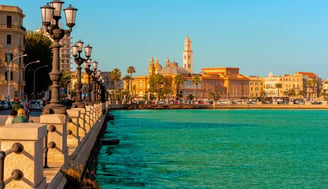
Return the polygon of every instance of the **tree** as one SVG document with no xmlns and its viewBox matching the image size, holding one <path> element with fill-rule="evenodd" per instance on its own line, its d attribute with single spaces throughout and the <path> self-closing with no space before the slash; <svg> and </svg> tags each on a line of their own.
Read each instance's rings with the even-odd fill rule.
<svg viewBox="0 0 328 189">
<path fill-rule="evenodd" d="M 180 85 L 183 84 L 184 79 L 183 79 L 182 75 L 178 74 L 180 75 L 176 75 L 174 79 L 175 87 L 176 85 L 176 100 L 179 100 L 180 95 L 179 92 Z"/>
<path fill-rule="evenodd" d="M 111 73 L 111 76 L 110 76 L 112 80 L 114 80 L 115 97 L 115 100 L 117 100 L 117 82 L 121 77 L 121 73 L 120 69 L 116 68 L 114 68 Z"/>
<path fill-rule="evenodd" d="M 220 96 L 219 91 L 217 90 L 213 91 L 212 90 L 209 94 L 210 99 L 214 99 L 212 100 L 215 101 L 219 100 Z"/>
<path fill-rule="evenodd" d="M 130 87 L 129 90 L 132 94 L 132 82 L 133 78 L 132 74 L 135 73 L 136 73 L 135 68 L 133 66 L 129 66 L 127 70 L 127 73 L 130 74 L 130 80 L 131 84 L 128 86 Z"/>
<path fill-rule="evenodd" d="M 280 95 L 279 91 L 280 93 L 279 89 L 283 88 L 282 87 L 282 84 L 280 83 L 276 83 L 275 85 L 278 90 L 278 97 L 280 96 L 279 93 Z"/>
<path fill-rule="evenodd" d="M 157 93 L 157 99 L 159 102 L 161 95 L 161 90 L 163 93 L 163 87 L 164 89 L 163 85 L 165 84 L 166 80 L 166 79 L 163 75 L 159 74 L 154 74 L 156 75 L 152 75 L 149 80 L 149 84 L 150 84 L 149 90 L 150 92 Z"/>
<path fill-rule="evenodd" d="M 195 91 L 198 89 L 198 85 L 201 81 L 200 77 L 199 76 L 196 76 L 192 77 L 192 83 L 195 84 L 196 88 L 194 90 L 194 95 L 196 100 L 197 100 L 197 96 Z"/>
<path fill-rule="evenodd" d="M 306 93 L 302 90 L 299 90 L 297 94 L 300 98 L 303 98 L 305 94 Z"/>
<path fill-rule="evenodd" d="M 68 90 L 68 87 L 70 83 L 72 78 L 71 77 L 71 73 L 67 71 L 66 71 L 62 73 L 62 76 L 60 82 L 60 86 L 61 88 L 65 88 L 67 93 Z"/>
<path fill-rule="evenodd" d="M 129 82 L 131 79 L 132 78 L 128 75 L 126 75 L 121 79 L 126 82 L 128 86 L 126 88 L 128 92 L 130 89 L 130 82 Z"/>
<path fill-rule="evenodd" d="M 327 89 L 323 89 L 321 94 L 323 97 L 325 101 L 327 96 L 328 96 Z"/>
<path fill-rule="evenodd" d="M 291 97 L 295 97 L 296 93 L 294 89 L 289 89 L 288 94 L 289 99 Z"/>
<path fill-rule="evenodd" d="M 308 98 L 312 98 L 317 96 L 316 95 L 318 90 L 318 79 L 314 78 L 310 78 L 312 79 L 308 79 L 306 82 L 308 97 Z M 311 89 L 311 91 L 308 91 L 308 89 Z"/>
<path fill-rule="evenodd" d="M 124 83 L 128 84 L 127 85 L 126 89 L 128 89 L 124 91 L 124 95 L 128 96 L 129 98 L 130 94 L 130 85 L 131 77 L 128 75 L 125 76 L 121 79 L 126 82 Z"/>
<path fill-rule="evenodd" d="M 44 91 L 48 89 L 51 84 L 49 73 L 52 68 L 52 53 L 50 47 L 52 43 L 49 37 L 46 36 L 42 31 L 40 32 L 27 31 L 27 33 L 25 36 L 25 49 L 24 54 L 28 54 L 28 56 L 24 57 L 24 61 L 25 65 L 36 60 L 40 60 L 40 63 L 35 64 L 31 64 L 26 68 L 25 73 L 25 86 L 24 90 L 26 94 L 31 94 L 33 91 L 33 86 L 34 70 L 38 67 L 45 65 L 49 66 L 46 68 L 42 68 L 42 71 L 37 72 L 37 79 L 35 85 L 36 91 Z"/>
</svg>

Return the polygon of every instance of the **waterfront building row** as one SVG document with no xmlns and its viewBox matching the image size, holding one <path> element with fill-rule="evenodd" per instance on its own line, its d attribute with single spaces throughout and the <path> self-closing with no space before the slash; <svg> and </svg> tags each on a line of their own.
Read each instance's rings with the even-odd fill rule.
<svg viewBox="0 0 328 189">
<path fill-rule="evenodd" d="M 323 83 L 315 73 L 309 72 L 295 72 L 295 74 L 286 74 L 279 76 L 274 76 L 271 71 L 267 77 L 253 76 L 245 76 L 239 72 L 239 68 L 233 67 L 224 67 L 202 68 L 201 73 L 192 73 L 193 62 L 191 44 L 191 39 L 186 37 L 183 53 L 183 67 L 180 67 L 175 61 L 171 62 L 169 58 L 166 59 L 165 68 L 160 64 L 158 59 L 151 58 L 149 63 L 147 76 L 136 76 L 133 81 L 134 91 L 129 91 L 135 95 L 135 99 L 150 99 L 152 93 L 157 96 L 156 91 L 151 93 L 151 77 L 157 74 L 164 76 L 171 87 L 168 89 L 166 94 L 160 94 L 167 99 L 176 99 L 178 94 L 181 98 L 179 99 L 187 99 L 191 96 L 195 99 L 209 100 L 226 99 L 238 99 L 261 98 L 269 97 L 274 98 L 296 98 L 317 99 L 323 92 Z M 183 81 L 181 84 L 176 83 L 175 79 L 178 75 L 182 75 Z M 195 83 L 196 76 L 199 80 Z"/>
</svg>

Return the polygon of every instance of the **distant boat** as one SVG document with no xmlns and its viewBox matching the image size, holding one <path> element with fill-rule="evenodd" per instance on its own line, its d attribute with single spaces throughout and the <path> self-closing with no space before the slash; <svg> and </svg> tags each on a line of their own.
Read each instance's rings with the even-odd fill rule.
<svg viewBox="0 0 328 189">
<path fill-rule="evenodd" d="M 120 141 L 119 139 L 100 139 L 102 145 L 117 145 L 121 142 Z"/>
</svg>

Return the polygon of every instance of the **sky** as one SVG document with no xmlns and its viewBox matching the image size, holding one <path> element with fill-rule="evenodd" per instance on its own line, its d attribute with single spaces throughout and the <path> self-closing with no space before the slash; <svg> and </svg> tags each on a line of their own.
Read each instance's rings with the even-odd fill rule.
<svg viewBox="0 0 328 189">
<path fill-rule="evenodd" d="M 314 72 L 323 79 L 328 78 L 328 0 L 203 0 L 199 1 L 181 0 L 99 0 L 95 1 L 81 0 L 64 0 L 63 9 L 71 5 L 78 9 L 76 23 L 71 34 L 74 43 L 80 39 L 93 47 L 91 58 L 99 62 L 99 69 L 103 71 L 110 71 L 116 68 L 120 68 L 124 76 L 129 65 L 136 68 L 136 75 L 147 75 L 147 68 L 151 57 L 158 58 L 163 67 L 167 57 L 182 66 L 182 54 L 185 40 L 188 35 L 192 41 L 193 59 L 193 73 L 200 73 L 202 67 L 240 67 L 240 73 L 247 76 L 252 75 L 267 76 L 271 70 L 274 75 L 292 74 L 298 71 Z M 40 0 L 36 1 L 18 0 L 0 0 L 0 4 L 19 6 L 25 15 L 24 26 L 27 30 L 34 30 L 41 26 L 41 14 L 40 7 L 45 5 L 47 1 Z M 65 23 L 64 14 L 61 20 Z"/>
</svg>

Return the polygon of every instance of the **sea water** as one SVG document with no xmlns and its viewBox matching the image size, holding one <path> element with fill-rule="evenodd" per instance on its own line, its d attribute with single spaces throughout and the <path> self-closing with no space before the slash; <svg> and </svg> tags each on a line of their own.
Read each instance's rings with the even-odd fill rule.
<svg viewBox="0 0 328 189">
<path fill-rule="evenodd" d="M 322 110 L 135 110 L 133 111 L 114 111 L 115 121 L 109 124 L 104 138 L 120 138 L 120 144 L 115 146 L 102 146 L 99 156 L 96 179 L 102 188 L 328 188 L 328 110 Z"/>
</svg>

